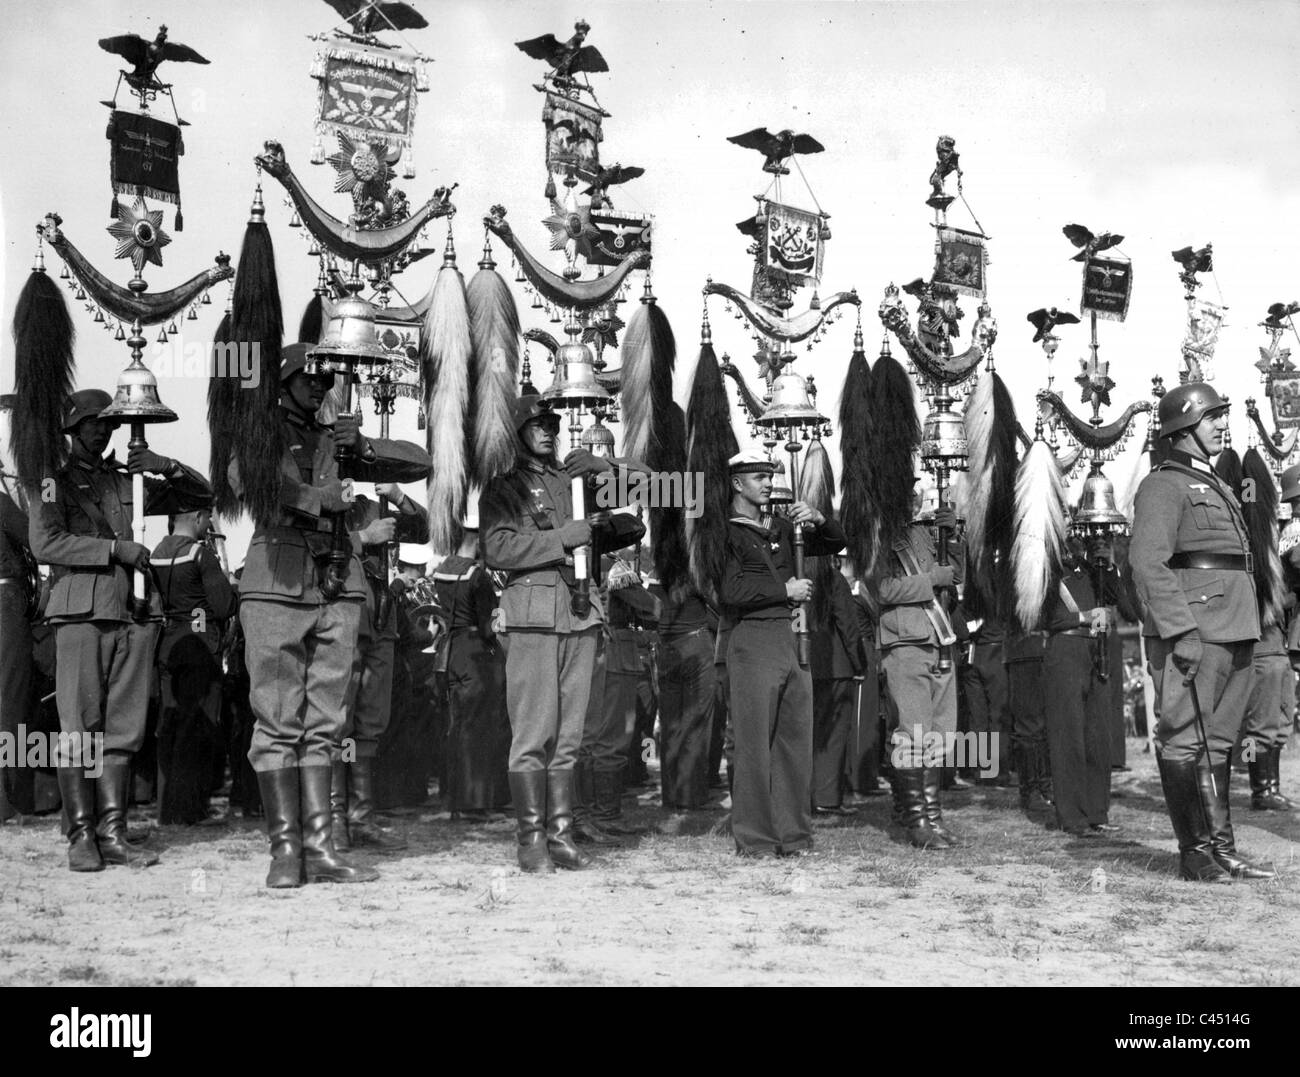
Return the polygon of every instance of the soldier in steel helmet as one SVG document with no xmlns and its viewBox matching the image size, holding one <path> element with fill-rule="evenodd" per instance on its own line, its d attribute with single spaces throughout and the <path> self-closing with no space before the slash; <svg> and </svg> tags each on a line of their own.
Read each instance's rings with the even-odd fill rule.
<svg viewBox="0 0 1300 1077">
<path fill-rule="evenodd" d="M 1159 404 L 1160 438 L 1169 440 L 1168 456 L 1143 480 L 1137 494 L 1130 561 L 1145 615 L 1143 628 L 1155 690 L 1156 737 L 1161 781 L 1180 850 L 1180 873 L 1187 881 L 1226 882 L 1230 877 L 1261 878 L 1273 875 L 1237 854 L 1228 807 L 1228 761 L 1240 731 L 1251 686 L 1253 648 L 1261 633 L 1247 533 L 1235 492 L 1216 475 L 1209 460 L 1223 450 L 1228 405 L 1209 384 L 1190 382 L 1168 392 Z"/>
</svg>

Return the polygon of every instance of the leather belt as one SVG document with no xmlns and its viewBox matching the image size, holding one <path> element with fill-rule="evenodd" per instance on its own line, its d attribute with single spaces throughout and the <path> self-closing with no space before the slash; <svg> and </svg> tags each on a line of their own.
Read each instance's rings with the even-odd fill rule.
<svg viewBox="0 0 1300 1077">
<path fill-rule="evenodd" d="M 1168 562 L 1169 567 L 1175 569 L 1194 569 L 1253 572 L 1253 558 L 1248 554 L 1244 555 L 1180 552 L 1173 555 Z"/>
<path fill-rule="evenodd" d="M 1091 628 L 1085 627 L 1056 630 L 1050 633 L 1051 636 L 1067 636 L 1087 638 L 1094 638 Z"/>
</svg>

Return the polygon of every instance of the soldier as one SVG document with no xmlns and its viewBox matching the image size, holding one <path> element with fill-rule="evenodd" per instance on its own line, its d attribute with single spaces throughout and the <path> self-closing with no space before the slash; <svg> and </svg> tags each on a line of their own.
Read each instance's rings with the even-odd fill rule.
<svg viewBox="0 0 1300 1077">
<path fill-rule="evenodd" d="M 448 720 L 442 793 L 445 806 L 453 816 L 480 820 L 509 803 L 508 767 L 511 736 L 505 696 L 505 659 L 492 627 L 498 599 L 481 560 L 479 519 L 467 518 L 458 554 L 445 559 L 434 569 L 433 579 L 439 603 L 446 612 L 449 630 L 439 650 L 439 672 L 447 700 Z"/>
<path fill-rule="evenodd" d="M 849 585 L 836 563 L 820 576 L 811 568 L 815 580 L 825 579 L 829 584 L 829 595 L 820 596 L 815 593 L 810 606 L 810 670 L 813 688 L 814 728 L 814 750 L 812 770 L 812 809 L 814 815 L 854 815 L 854 810 L 843 806 L 845 758 L 865 669 L 859 612 Z"/>
<path fill-rule="evenodd" d="M 772 517 L 770 524 L 763 520 L 771 495 L 774 465 L 761 451 L 740 451 L 728 461 L 732 500 L 722 577 L 717 588 L 723 619 L 720 636 L 725 633 L 729 704 L 734 721 L 735 778 L 732 801 L 732 831 L 739 856 L 801 855 L 812 849 L 811 796 L 813 701 L 810 672 L 799 666 L 790 610 L 811 598 L 812 582 L 794 577 L 793 527 L 811 523 L 805 545 L 808 556 L 830 556 L 844 547 L 844 535 L 837 524 L 803 502 L 794 502 L 787 518 Z"/>
<path fill-rule="evenodd" d="M 425 454 L 414 445 L 365 438 L 356 415 L 342 414 L 331 428 L 316 422 L 316 413 L 333 383 L 334 374 L 305 372 L 310 344 L 295 344 L 283 348 L 280 373 L 282 427 L 285 439 L 280 471 L 280 514 L 272 521 L 258 524 L 251 540 L 240 584 L 240 619 L 246 638 L 245 651 L 250 681 L 250 703 L 257 720 L 248 755 L 257 774 L 271 842 L 272 862 L 266 885 L 275 888 L 296 887 L 305 882 L 359 882 L 377 879 L 377 872 L 355 866 L 337 854 L 332 841 L 330 803 L 331 767 L 339 752 L 362 611 L 368 591 L 355 539 L 341 594 L 331 602 L 320 592 L 331 544 L 331 515 L 349 511 L 349 485 L 339 478 L 335 444 L 353 449 L 352 475 L 360 481 L 404 481 L 404 468 L 427 466 Z M 237 495 L 243 487 L 233 460 L 229 478 Z"/>
<path fill-rule="evenodd" d="M 880 557 L 873 586 L 880 608 L 879 637 L 886 688 L 898 710 L 899 723 L 891 739 L 895 808 L 908 840 L 917 847 L 943 849 L 960 846 L 961 842 L 943 823 L 940 799 L 940 768 L 925 758 L 924 745 L 915 741 L 918 730 L 923 738 L 957 732 L 957 698 L 951 646 L 956 641 L 950 618 L 937 597 L 940 591 L 960 583 L 964 552 L 958 540 L 949 542 L 949 565 L 938 564 L 935 540 L 927 526 L 915 521 L 904 537 Z M 934 527 L 951 531 L 956 527 L 956 515 L 950 507 L 940 507 L 935 514 Z M 949 657 L 945 668 L 942 652 L 946 647 Z"/>
<path fill-rule="evenodd" d="M 1144 609 L 1150 671 L 1154 683 L 1158 764 L 1168 808 L 1180 848 L 1180 874 L 1188 881 L 1225 882 L 1231 877 L 1266 878 L 1274 875 L 1236 854 L 1228 801 L 1228 759 L 1238 738 L 1251 685 L 1253 648 L 1259 637 L 1259 621 L 1247 534 L 1234 491 L 1226 487 L 1208 462 L 1223 449 L 1228 406 L 1209 385 L 1189 382 L 1168 391 L 1159 403 L 1160 437 L 1170 439 L 1170 453 L 1142 482 L 1137 493 L 1130 556 L 1134 580 Z"/>
<path fill-rule="evenodd" d="M 171 531 L 154 550 L 151 560 L 163 606 L 164 625 L 157 660 L 160 673 L 162 714 L 159 725 L 159 823 L 197 823 L 206 817 L 207 801 L 213 790 L 214 757 L 223 762 L 220 745 L 222 673 L 219 658 L 225 623 L 235 612 L 236 594 L 216 555 L 202 543 L 211 526 L 211 497 L 189 497 L 172 490 L 149 506 L 153 512 L 171 516 Z"/>
<path fill-rule="evenodd" d="M 347 719 L 342 732 L 343 753 L 333 762 L 331 778 L 331 824 L 336 851 L 349 851 L 355 844 L 390 852 L 406 848 L 406 842 L 382 829 L 372 816 L 375 803 L 375 764 L 380 738 L 390 723 L 396 658 L 396 625 L 386 566 L 389 541 L 428 542 L 427 512 L 393 484 L 380 483 L 375 493 L 398 509 L 395 517 L 381 517 L 378 503 L 362 495 L 353 500 L 349 526 L 359 534 L 363 549 L 362 564 L 366 579 L 367 597 L 363 607 L 347 700 Z M 407 481 L 428 477 L 428 455 L 420 467 L 413 458 Z M 411 456 L 423 450 L 408 445 Z"/>
<path fill-rule="evenodd" d="M 612 465 L 580 449 L 570 453 L 562 470 L 555 455 L 561 418 L 537 395 L 525 395 L 515 403 L 514 424 L 519 440 L 516 469 L 490 483 L 479 501 L 487 566 L 509 573 L 500 601 L 498 634 L 506 649 L 507 700 L 512 729 L 509 780 L 517 821 L 517 859 L 524 872 L 542 873 L 586 867 L 589 859 L 576 848 L 573 835 L 574 769 L 590 695 L 602 613 L 589 582 L 574 579 L 574 549 L 591 545 L 593 525 L 586 519 L 573 517 L 571 478 L 594 474 Z"/>
<path fill-rule="evenodd" d="M 69 868 L 74 871 L 98 871 L 106 864 L 145 865 L 157 862 L 154 855 L 131 847 L 127 841 L 127 814 L 131 759 L 143 744 L 158 627 L 148 610 L 133 609 L 131 571 L 149 572 L 149 549 L 132 538 L 132 474 L 146 473 L 162 477 L 145 480 L 147 496 L 157 496 L 168 486 L 183 496 L 210 497 L 210 486 L 198 472 L 142 447 L 131 448 L 125 468 L 104 452 L 118 423 L 98 417 L 114 400 L 103 390 L 82 390 L 69 397 L 62 430 L 71 441 L 68 463 L 54 477 L 51 497 L 36 489 L 31 494 L 30 544 L 35 558 L 52 566 L 53 584 L 45 612 L 56 629 L 56 688 L 61 730 L 84 743 L 88 734 L 102 734 L 102 773 L 93 782 L 65 756 L 60 759 L 59 779 L 69 831 Z"/>
</svg>

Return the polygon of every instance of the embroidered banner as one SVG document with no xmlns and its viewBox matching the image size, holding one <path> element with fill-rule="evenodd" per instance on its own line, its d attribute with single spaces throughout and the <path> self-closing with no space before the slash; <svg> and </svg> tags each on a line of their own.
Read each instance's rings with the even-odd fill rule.
<svg viewBox="0 0 1300 1077">
<path fill-rule="evenodd" d="M 765 235 L 763 246 L 763 264 L 769 273 L 793 282 L 819 281 L 822 273 L 823 243 L 821 236 L 822 221 L 819 214 L 769 201 L 766 205 Z"/>
<path fill-rule="evenodd" d="M 340 132 L 364 143 L 408 147 L 413 137 L 417 98 L 417 67 L 415 58 L 406 54 L 380 51 L 359 46 L 331 46 L 319 59 L 312 73 L 320 80 L 317 129 Z"/>
<path fill-rule="evenodd" d="M 1269 378 L 1268 394 L 1276 427 L 1282 430 L 1287 430 L 1300 426 L 1300 371 L 1275 373 Z"/>
<path fill-rule="evenodd" d="M 598 234 L 593 240 L 587 259 L 590 264 L 600 266 L 615 266 L 634 251 L 650 247 L 650 221 L 639 217 L 593 212 L 589 217 Z"/>
<path fill-rule="evenodd" d="M 114 111 L 111 115 L 106 134 L 111 143 L 110 162 L 110 178 L 114 194 L 138 195 L 174 204 L 180 209 L 178 161 L 184 150 L 179 128 L 148 115 Z"/>
<path fill-rule="evenodd" d="M 1182 345 L 1183 355 L 1189 371 L 1197 373 L 1191 380 L 1209 381 L 1213 379 L 1211 363 L 1224 317 L 1224 307 L 1208 301 L 1192 299 L 1189 303 L 1188 323 L 1186 335 Z"/>
<path fill-rule="evenodd" d="M 1124 321 L 1129 307 L 1132 285 L 1132 264 L 1125 260 L 1096 256 L 1086 259 L 1083 274 L 1083 292 L 1081 304 L 1081 313 L 1096 313 L 1098 317 L 1107 320 Z"/>
<path fill-rule="evenodd" d="M 947 285 L 960 294 L 981 298 L 986 295 L 986 237 L 980 233 L 942 226 L 939 230 L 939 246 L 932 283 Z"/>
<path fill-rule="evenodd" d="M 571 169 L 584 180 L 594 180 L 599 170 L 599 144 L 603 140 L 602 123 L 603 111 L 591 105 L 548 91 L 545 96 L 543 119 L 546 132 L 546 159 L 548 168 L 553 172 L 566 172 Z"/>
</svg>

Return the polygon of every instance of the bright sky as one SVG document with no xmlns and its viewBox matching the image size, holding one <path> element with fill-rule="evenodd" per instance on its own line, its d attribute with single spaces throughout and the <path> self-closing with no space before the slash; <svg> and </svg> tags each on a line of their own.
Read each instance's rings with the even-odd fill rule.
<svg viewBox="0 0 1300 1077">
<path fill-rule="evenodd" d="M 541 98 L 532 88 L 544 70 L 512 44 L 550 31 L 565 40 L 581 16 L 612 71 L 592 78 L 608 119 L 601 159 L 645 166 L 647 175 L 613 192 L 618 209 L 655 214 L 655 289 L 679 340 L 677 395 L 684 399 L 698 347 L 702 286 L 707 276 L 749 290 L 748 242 L 735 230 L 767 183 L 758 154 L 727 144 L 726 137 L 760 125 L 808 131 L 827 147 L 801 163 L 818 201 L 832 216 L 822 293 L 857 287 L 871 357 L 882 336 L 876 308 L 885 285 L 929 274 L 933 261 L 927 181 L 938 134 L 956 138 L 969 202 L 990 235 L 989 299 L 1002 330 L 994 353 L 1027 427 L 1047 372 L 1024 314 L 1042 306 L 1078 310 L 1080 269 L 1060 228 L 1069 221 L 1123 234 L 1136 279 L 1129 321 L 1101 323 L 1101 346 L 1118 386 L 1109 416 L 1148 390 L 1156 373 L 1175 384 L 1187 309 L 1171 250 L 1213 242 L 1216 272 L 1200 293 L 1230 305 L 1215 364 L 1217 386 L 1237 403 L 1261 392 L 1254 362 L 1267 336 L 1257 325 L 1270 302 L 1300 298 L 1294 248 L 1300 206 L 1300 6 L 1290 2 L 1018 3 L 488 2 L 416 2 L 433 25 L 408 36 L 435 60 L 416 123 L 417 180 L 401 182 L 417 205 L 437 186 L 457 181 L 455 236 L 467 278 L 481 249 L 481 215 L 499 201 L 533 252 L 546 250 Z M 62 214 L 65 234 L 102 270 L 124 284 L 130 265 L 112 260 L 106 120 L 119 60 L 97 48 L 97 38 L 131 31 L 152 38 L 160 21 L 212 64 L 165 66 L 188 126 L 181 178 L 186 226 L 147 275 L 153 290 L 170 288 L 209 264 L 219 249 L 237 256 L 254 182 L 252 158 L 266 138 L 278 139 L 318 201 L 345 217 L 350 201 L 330 193 L 332 171 L 308 166 L 315 107 L 311 33 L 327 31 L 336 16 L 322 0 L 226 1 L 216 4 L 78 1 L 11 6 L 0 46 L 0 78 L 6 87 L 0 181 L 4 231 L 3 300 L 6 323 L 31 265 L 35 225 L 49 209 Z M 182 374 L 161 379 L 161 396 L 182 421 L 150 430 L 151 445 L 206 470 L 205 380 Z M 316 275 L 277 183 L 266 189 L 287 325 L 295 327 Z M 129 356 L 79 309 L 78 385 L 111 388 Z M 846 316 L 795 369 L 816 376 L 822 410 L 833 409 L 851 348 L 852 319 Z M 1064 328 L 1055 373 L 1072 406 L 1082 411 L 1072 379 L 1087 342 L 1086 324 Z M 711 303 L 715 345 L 753 376 L 752 341 Z M 224 308 L 224 284 L 199 322 L 185 322 L 181 346 L 205 343 Z M 409 299 L 422 294 L 439 260 L 431 258 L 398 281 Z M 12 342 L 7 330 L 0 341 L 0 392 L 13 387 Z M 401 402 L 396 432 L 416 439 L 414 403 Z M 1236 445 L 1247 444 L 1243 407 L 1232 418 Z M 237 564 L 249 530 L 230 529 Z M 959 202 L 950 211 L 951 224 L 969 225 Z M 785 190 L 807 205 L 796 174 Z M 968 332 L 976 302 L 964 299 Z"/>
</svg>

